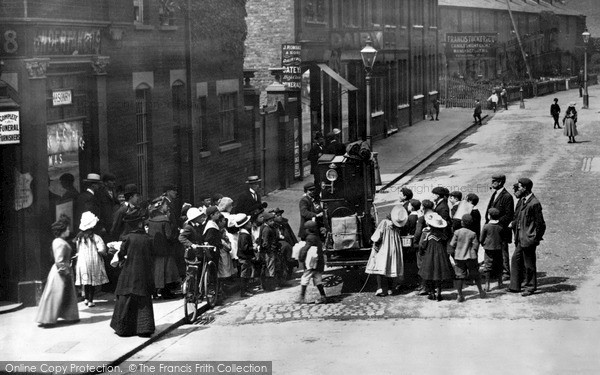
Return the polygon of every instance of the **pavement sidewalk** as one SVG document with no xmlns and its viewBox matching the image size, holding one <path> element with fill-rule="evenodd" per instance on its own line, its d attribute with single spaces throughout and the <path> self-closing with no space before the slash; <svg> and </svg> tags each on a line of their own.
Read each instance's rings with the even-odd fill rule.
<svg viewBox="0 0 600 375">
<path fill-rule="evenodd" d="M 51 328 L 39 328 L 34 321 L 38 307 L 30 307 L 8 312 L 0 315 L 0 361 L 98 361 L 108 364 L 117 364 L 143 348 L 158 340 L 167 333 L 184 323 L 182 300 L 154 300 L 154 309 L 156 328 L 155 334 L 150 338 L 131 337 L 123 338 L 116 335 L 109 325 L 114 305 L 114 295 L 105 293 L 97 298 L 95 307 L 91 308 L 79 303 L 80 322 L 76 324 L 60 324 Z M 420 165 L 432 155 L 474 127 L 471 109 L 442 109 L 439 121 L 425 120 L 374 143 L 374 151 L 378 152 L 378 160 L 382 179 L 384 186 L 393 183 Z M 287 189 L 271 193 L 264 198 L 270 208 L 280 207 L 285 210 L 284 216 L 288 218 L 292 227 L 296 229 L 299 225 L 298 202 L 303 193 L 303 186 L 306 181 L 298 181 Z"/>
</svg>

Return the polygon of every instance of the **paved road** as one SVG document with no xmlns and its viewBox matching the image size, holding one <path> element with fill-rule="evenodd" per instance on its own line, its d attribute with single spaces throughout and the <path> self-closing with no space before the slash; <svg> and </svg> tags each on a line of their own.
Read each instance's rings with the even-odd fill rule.
<svg viewBox="0 0 600 375">
<path fill-rule="evenodd" d="M 276 374 L 457 373 L 597 374 L 600 363 L 596 340 L 600 332 L 600 303 L 597 298 L 600 281 L 600 264 L 597 250 L 600 237 L 596 228 L 599 221 L 597 183 L 600 170 L 598 108 L 579 110 L 579 144 L 568 144 L 561 131 L 553 129 L 549 113 L 550 98 L 537 98 L 527 102 L 527 109 L 521 110 L 517 105 L 495 115 L 488 123 L 465 137 L 458 145 L 420 173 L 397 183 L 405 184 L 414 190 L 418 199 L 430 198 L 432 188 L 437 185 L 480 195 L 480 210 L 484 210 L 491 193 L 489 189 L 490 175 L 500 172 L 507 175 L 509 188 L 522 175 L 534 181 L 533 191 L 543 204 L 548 230 L 538 251 L 539 293 L 527 298 L 494 289 L 487 299 L 479 299 L 474 285 L 466 289 L 467 301 L 461 305 L 454 302 L 456 292 L 446 288 L 444 302 L 433 302 L 408 291 L 398 296 L 379 298 L 373 295 L 373 281 L 358 271 L 333 270 L 327 273 L 327 291 L 333 302 L 326 305 L 297 305 L 292 302 L 299 288 L 293 287 L 244 299 L 234 299 L 210 313 L 205 321 L 211 324 L 181 327 L 164 339 L 140 352 L 132 359 L 137 361 L 186 359 L 239 360 L 271 360 Z M 574 99 L 574 91 L 556 94 L 562 105 Z M 394 203 L 398 196 L 389 193 L 378 201 L 383 205 Z M 311 286 L 308 297 L 316 299 L 316 290 Z"/>
</svg>

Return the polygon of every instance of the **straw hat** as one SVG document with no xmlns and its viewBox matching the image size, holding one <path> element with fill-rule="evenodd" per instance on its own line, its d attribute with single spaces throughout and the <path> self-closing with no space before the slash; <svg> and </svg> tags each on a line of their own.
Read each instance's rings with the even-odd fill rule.
<svg viewBox="0 0 600 375">
<path fill-rule="evenodd" d="M 250 216 L 249 216 L 245 214 L 236 214 L 235 216 L 234 214 L 235 226 L 238 228 L 240 228 L 250 221 Z"/>
<path fill-rule="evenodd" d="M 408 213 L 407 213 L 405 208 L 401 205 L 395 205 L 392 210 L 390 215 L 393 225 L 397 227 L 403 227 L 406 223 L 408 219 Z"/>
<path fill-rule="evenodd" d="M 94 228 L 98 222 L 99 221 L 98 217 L 91 212 L 87 211 L 82 214 L 79 227 L 80 230 L 83 231 Z"/>
<path fill-rule="evenodd" d="M 95 173 L 90 173 L 86 175 L 88 176 L 84 179 L 84 182 L 89 183 L 101 182 L 102 181 L 100 175 Z"/>
<path fill-rule="evenodd" d="M 432 227 L 437 228 L 445 228 L 447 225 L 446 221 L 438 214 L 434 212 L 435 213 L 430 213 L 426 215 L 425 216 L 425 220 L 426 224 Z"/>
<path fill-rule="evenodd" d="M 189 222 L 193 220 L 202 215 L 202 213 L 199 208 L 193 207 L 192 207 L 187 211 L 186 215 L 187 217 L 187 221 L 185 222 Z"/>
</svg>

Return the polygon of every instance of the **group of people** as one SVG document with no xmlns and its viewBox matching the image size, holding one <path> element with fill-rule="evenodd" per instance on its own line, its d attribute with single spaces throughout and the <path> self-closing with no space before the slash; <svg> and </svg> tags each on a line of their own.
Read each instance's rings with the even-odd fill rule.
<svg viewBox="0 0 600 375">
<path fill-rule="evenodd" d="M 283 210 L 276 209 L 266 212 L 266 203 L 262 203 L 259 188 L 261 180 L 256 176 L 247 177 L 245 191 L 235 200 L 218 194 L 203 197 L 199 206 L 179 203 L 177 186 L 167 185 L 162 195 L 150 201 L 143 199 L 136 185 L 128 183 L 123 190 L 122 203 L 114 209 L 111 222 L 101 221 L 102 212 L 99 197 L 106 187 L 97 174 L 89 174 L 85 180 L 87 200 L 87 207 L 76 220 L 77 235 L 71 236 L 71 219 L 64 214 L 51 226 L 55 239 L 52 244 L 54 260 L 40 304 L 36 321 L 42 326 L 54 325 L 60 319 L 74 322 L 79 321 L 77 287 L 81 288 L 86 309 L 95 307 L 94 296 L 97 287 L 114 281 L 115 307 L 110 325 L 119 336 L 150 336 L 155 330 L 152 300 L 158 298 L 172 298 L 186 274 L 184 256 L 188 249 L 210 244 L 215 250 L 211 260 L 217 265 L 219 280 L 241 278 L 241 297 L 249 296 L 258 288 L 270 290 L 283 286 L 297 263 L 292 257 L 292 248 L 298 241 L 283 214 Z M 77 201 L 83 201 L 80 193 L 72 197 Z M 251 285 L 253 281 L 262 280 L 255 288 Z"/>
<path fill-rule="evenodd" d="M 393 286 L 395 281 L 401 281 L 407 277 L 407 257 L 415 256 L 420 284 L 417 293 L 439 302 L 443 299 L 442 290 L 446 282 L 453 280 L 457 293 L 457 302 L 466 301 L 462 289 L 469 278 L 474 281 L 482 299 L 491 289 L 491 280 L 497 281 L 499 289 L 503 288 L 503 280 L 511 280 L 507 291 L 529 296 L 537 290 L 536 248 L 542 240 L 546 229 L 541 204 L 532 192 L 533 182 L 527 178 L 520 178 L 513 186 L 514 195 L 518 200 L 515 208 L 513 196 L 504 188 L 506 176 L 493 174 L 490 188 L 494 190 L 483 217 L 477 207 L 480 198 L 472 192 L 465 196 L 459 191 L 450 191 L 441 185 L 432 190 L 433 199 L 415 200 L 411 190 L 405 187 L 400 190 L 400 204 L 394 206 L 389 216 L 380 222 L 372 236 L 373 246 L 366 268 L 367 273 L 375 275 L 377 280 L 376 296 L 388 296 L 401 289 L 400 285 Z M 514 238 L 515 250 L 510 259 L 508 246 Z M 478 262 L 480 246 L 484 249 L 483 262 Z M 485 285 L 481 282 L 483 273 Z"/>
<path fill-rule="evenodd" d="M 569 104 L 562 121 L 564 127 L 560 127 L 559 120 L 561 109 L 558 103 L 558 98 L 554 98 L 554 102 L 550 107 L 550 113 L 553 118 L 554 122 L 554 129 L 563 129 L 563 134 L 569 138 L 568 143 L 577 143 L 575 138 L 578 134 L 577 127 L 577 111 L 575 107 L 577 103 L 573 102 L 569 103 Z"/>
</svg>

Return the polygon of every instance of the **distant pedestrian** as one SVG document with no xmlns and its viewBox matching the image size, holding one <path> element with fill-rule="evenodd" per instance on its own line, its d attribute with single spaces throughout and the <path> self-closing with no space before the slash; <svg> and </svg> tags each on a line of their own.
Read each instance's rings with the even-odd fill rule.
<svg viewBox="0 0 600 375">
<path fill-rule="evenodd" d="M 551 105 L 550 109 L 550 113 L 554 120 L 554 126 L 555 130 L 556 128 L 561 129 L 561 128 L 559 124 L 559 116 L 561 111 L 560 107 L 558 103 L 558 98 L 554 98 L 554 104 Z"/>
<path fill-rule="evenodd" d="M 94 299 L 95 287 L 108 283 L 109 281 L 106 273 L 104 261 L 102 256 L 107 254 L 107 249 L 105 244 L 101 237 L 93 232 L 94 228 L 99 221 L 98 217 L 89 211 L 87 211 L 82 214 L 79 227 L 80 231 L 75 238 L 75 242 L 77 250 L 77 257 L 75 285 L 83 286 L 85 302 L 86 307 L 95 307 Z"/>
<path fill-rule="evenodd" d="M 432 107 L 431 109 L 430 116 L 431 116 L 430 120 L 433 121 L 434 119 L 434 114 L 435 116 L 435 120 L 439 120 L 440 104 L 440 102 L 438 98 L 436 97 L 434 97 L 431 102 Z"/>
<path fill-rule="evenodd" d="M 508 94 L 506 88 L 503 88 L 500 94 L 500 97 L 501 103 L 506 111 L 508 108 Z"/>
<path fill-rule="evenodd" d="M 468 278 L 474 279 L 479 292 L 480 298 L 485 298 L 486 294 L 482 287 L 478 263 L 478 256 L 479 240 L 476 234 L 468 228 L 472 223 L 472 218 L 470 214 L 464 214 L 461 219 L 461 228 L 456 230 L 449 244 L 449 250 L 455 261 L 454 270 L 456 274 L 455 282 L 458 295 L 457 302 L 464 302 L 465 299 L 463 293 L 464 280 Z"/>
<path fill-rule="evenodd" d="M 475 121 L 475 124 L 480 125 L 482 125 L 482 117 L 481 119 L 482 109 L 481 104 L 479 100 L 477 98 L 475 105 L 473 116 Z"/>
<path fill-rule="evenodd" d="M 314 177 L 314 182 L 317 190 L 320 190 L 320 178 L 318 168 L 318 160 L 324 152 L 325 139 L 320 131 L 316 131 L 313 142 L 309 151 L 307 159 L 310 161 L 311 167 L 310 172 Z"/>
<path fill-rule="evenodd" d="M 376 275 L 377 287 L 376 296 L 386 296 L 392 293 L 394 279 L 402 280 L 404 276 L 404 265 L 402 249 L 402 227 L 405 226 L 408 219 L 408 214 L 402 205 L 395 205 L 391 212 L 389 218 L 383 219 L 378 225 L 371 237 L 373 243 L 373 247 L 365 270 L 366 273 Z"/>
<path fill-rule="evenodd" d="M 72 250 L 69 244 L 66 240 L 70 234 L 70 219 L 63 214 L 51 227 L 53 234 L 55 238 L 52 243 L 52 250 L 54 259 L 54 263 L 49 273 L 45 287 L 40 300 L 36 321 L 42 326 L 56 323 L 60 317 L 66 321 L 75 322 L 79 321 L 79 316 L 77 304 L 77 297 L 70 263 Z"/>
<path fill-rule="evenodd" d="M 154 291 L 153 260 L 153 251 L 152 240 L 144 228 L 144 222 L 146 215 L 145 210 L 139 209 L 127 214 L 124 219 L 128 224 L 128 228 L 135 228 L 125 235 L 124 240 L 118 255 L 120 260 L 124 260 L 123 268 L 115 291 L 116 301 L 110 325 L 118 336 L 132 336 L 149 337 L 155 330 L 155 324 L 152 301 L 152 295 Z"/>
<path fill-rule="evenodd" d="M 532 192 L 533 182 L 528 178 L 520 178 L 515 186 L 516 188 L 515 195 L 519 200 L 515 209 L 515 217 L 511 224 L 514 232 L 516 248 L 511 260 L 511 278 L 508 292 L 520 292 L 523 275 L 521 267 L 524 266 L 525 280 L 526 291 L 521 296 L 529 296 L 534 294 L 537 289 L 537 280 L 536 249 L 542 240 L 546 230 L 546 224 L 543 216 L 541 204 Z"/>
<path fill-rule="evenodd" d="M 447 223 L 438 213 L 430 213 L 425 216 L 425 221 L 428 227 L 423 232 L 419 246 L 419 250 L 422 257 L 422 264 L 419 270 L 419 275 L 427 285 L 428 293 L 428 299 L 440 301 L 443 299 L 442 294 L 442 282 L 454 279 L 454 272 L 446 249 L 447 237 L 446 231 Z"/>
<path fill-rule="evenodd" d="M 304 225 L 304 231 L 307 233 L 304 247 L 300 250 L 299 257 L 299 262 L 304 265 L 305 270 L 301 278 L 300 286 L 301 286 L 299 295 L 295 303 L 304 303 L 307 287 L 311 280 L 317 288 L 320 294 L 320 298 L 315 303 L 320 304 L 327 303 L 327 298 L 322 281 L 322 274 L 324 271 L 325 260 L 324 262 L 323 245 L 320 236 L 318 226 L 315 221 L 307 221 Z"/>
<path fill-rule="evenodd" d="M 579 97 L 582 97 L 583 95 L 583 90 L 585 83 L 585 75 L 583 69 L 580 69 L 577 79 L 579 92 Z"/>
<path fill-rule="evenodd" d="M 575 108 L 575 102 L 570 103 L 563 119 L 563 123 L 564 129 L 563 134 L 569 138 L 568 143 L 576 143 L 575 136 L 579 135 L 578 134 L 576 123 L 577 123 L 577 112 Z"/>
<path fill-rule="evenodd" d="M 490 285 L 491 279 L 496 279 L 498 283 L 498 290 L 502 287 L 503 282 L 502 273 L 503 275 L 502 234 L 503 228 L 499 222 L 500 216 L 500 211 L 496 208 L 493 207 L 488 210 L 488 216 L 490 217 L 490 221 L 484 225 L 483 229 L 480 236 L 480 243 L 484 249 L 484 263 L 481 271 L 484 273 L 486 284 L 486 291 L 490 291 Z"/>
<path fill-rule="evenodd" d="M 346 152 L 346 148 L 340 140 L 341 131 L 335 127 L 327 136 L 328 143 L 326 145 L 324 153 L 329 154 L 340 155 L 344 155 Z"/>
<path fill-rule="evenodd" d="M 495 91 L 494 91 L 488 99 L 488 103 L 489 101 L 491 104 L 492 110 L 493 108 L 494 113 L 496 112 L 499 99 L 498 96 Z"/>
</svg>

